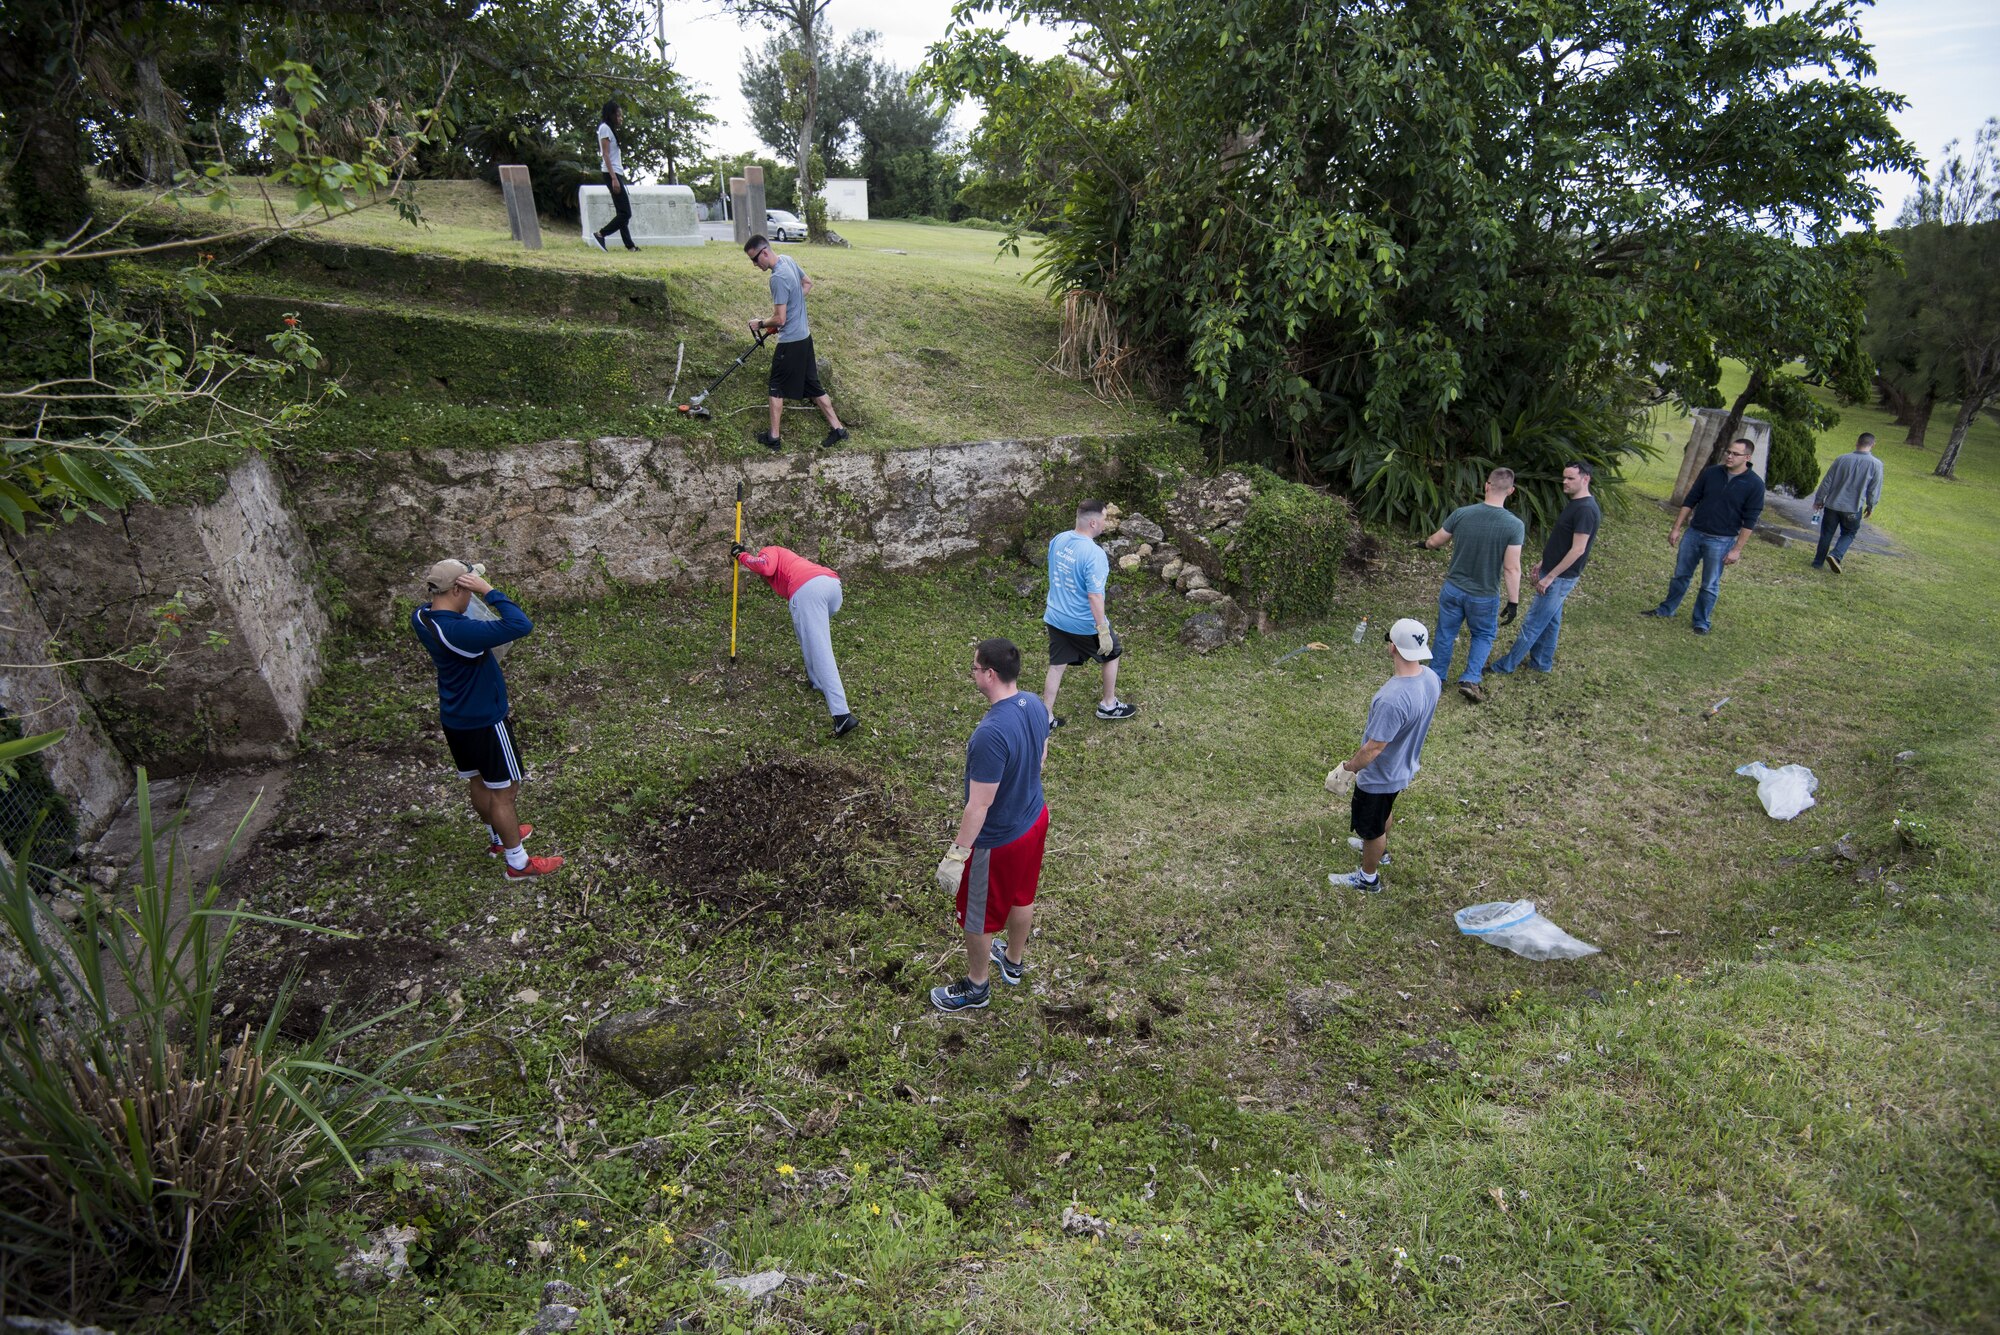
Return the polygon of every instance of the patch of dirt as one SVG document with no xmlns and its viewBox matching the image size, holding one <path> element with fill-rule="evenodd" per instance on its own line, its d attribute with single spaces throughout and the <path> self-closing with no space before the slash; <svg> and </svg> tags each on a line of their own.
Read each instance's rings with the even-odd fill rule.
<svg viewBox="0 0 2000 1335">
<path fill-rule="evenodd" d="M 224 1001 L 232 1016 L 259 1023 L 269 1012 L 283 982 L 296 973 L 297 983 L 280 1032 L 299 1041 L 315 1036 L 329 1016 L 337 1023 L 354 1020 L 450 990 L 453 976 L 463 973 L 458 951 L 439 942 L 391 934 L 379 917 L 368 913 L 342 928 L 359 934 L 351 939 L 287 931 L 277 948 L 233 955 Z"/>
<path fill-rule="evenodd" d="M 634 848 L 662 879 L 689 899 L 740 913 L 768 907 L 789 917 L 853 904 L 865 879 L 872 844 L 894 844 L 912 834 L 914 825 L 879 779 L 845 766 L 793 756 L 752 761 L 738 770 L 699 782 L 670 807 L 648 814 L 633 838 Z"/>
</svg>

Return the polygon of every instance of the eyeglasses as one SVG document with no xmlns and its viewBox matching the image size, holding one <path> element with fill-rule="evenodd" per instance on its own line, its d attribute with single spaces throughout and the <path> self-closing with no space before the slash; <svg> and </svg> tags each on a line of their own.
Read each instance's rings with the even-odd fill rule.
<svg viewBox="0 0 2000 1335">
<path fill-rule="evenodd" d="M 765 247 L 760 247 L 757 251 L 749 252 L 747 258 L 754 264 L 763 255 L 768 252 L 769 246 Z"/>
</svg>

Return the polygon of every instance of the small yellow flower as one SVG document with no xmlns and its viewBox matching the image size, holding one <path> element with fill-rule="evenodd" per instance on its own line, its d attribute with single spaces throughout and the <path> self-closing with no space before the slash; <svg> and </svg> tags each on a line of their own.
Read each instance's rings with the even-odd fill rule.
<svg viewBox="0 0 2000 1335">
<path fill-rule="evenodd" d="M 779 1176 L 790 1176 L 794 1174 L 796 1170 L 793 1166 L 787 1163 L 781 1163 L 776 1170 Z"/>
<path fill-rule="evenodd" d="M 658 1187 L 661 1193 L 672 1198 L 679 1198 L 683 1193 L 683 1186 L 678 1182 L 664 1182 Z"/>
<path fill-rule="evenodd" d="M 858 1178 L 867 1176 L 870 1172 L 870 1168 L 868 1164 L 864 1162 L 854 1164 L 853 1175 Z"/>
<path fill-rule="evenodd" d="M 880 1216 L 882 1212 L 881 1205 L 872 1202 L 869 1207 L 871 1215 L 876 1216 Z"/>
<path fill-rule="evenodd" d="M 573 1227 L 579 1230 L 586 1230 L 590 1227 L 589 1221 L 583 1218 L 578 1218 L 573 1221 Z"/>
</svg>

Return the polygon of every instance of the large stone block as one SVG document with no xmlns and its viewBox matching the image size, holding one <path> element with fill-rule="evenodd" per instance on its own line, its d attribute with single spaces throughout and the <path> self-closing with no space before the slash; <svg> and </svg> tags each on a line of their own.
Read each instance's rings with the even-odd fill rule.
<svg viewBox="0 0 2000 1335">
<path fill-rule="evenodd" d="M 693 189 L 682 185 L 628 185 L 632 212 L 629 230 L 637 246 L 700 246 L 706 244 L 696 214 Z M 582 219 L 580 237 L 586 238 L 607 226 L 616 211 L 607 186 L 587 185 L 579 188 L 579 206 Z M 605 239 L 614 250 L 623 244 L 615 234 Z"/>
<path fill-rule="evenodd" d="M 328 626 L 313 583 L 311 551 L 305 533 L 284 502 L 276 478 L 261 456 L 253 455 L 232 469 L 215 500 L 191 506 L 136 505 L 100 524 L 84 521 L 35 531 L 15 549 L 34 602 L 66 658 L 81 659 L 76 677 L 123 753 L 160 774 L 178 773 L 208 762 L 263 762 L 290 754 L 320 670 L 320 645 Z"/>
</svg>

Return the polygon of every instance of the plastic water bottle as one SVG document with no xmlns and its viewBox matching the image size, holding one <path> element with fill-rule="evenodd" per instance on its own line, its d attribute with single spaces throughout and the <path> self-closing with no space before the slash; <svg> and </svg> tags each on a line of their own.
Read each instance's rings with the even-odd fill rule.
<svg viewBox="0 0 2000 1335">
<path fill-rule="evenodd" d="M 1815 510 L 1812 515 L 1811 520 L 1811 525 L 1816 528 L 1820 527 L 1822 520 L 1822 511 Z"/>
<path fill-rule="evenodd" d="M 1365 615 L 1354 629 L 1351 639 L 1353 644 L 1358 645 L 1363 644 L 1368 628 L 1368 619 Z"/>
</svg>

